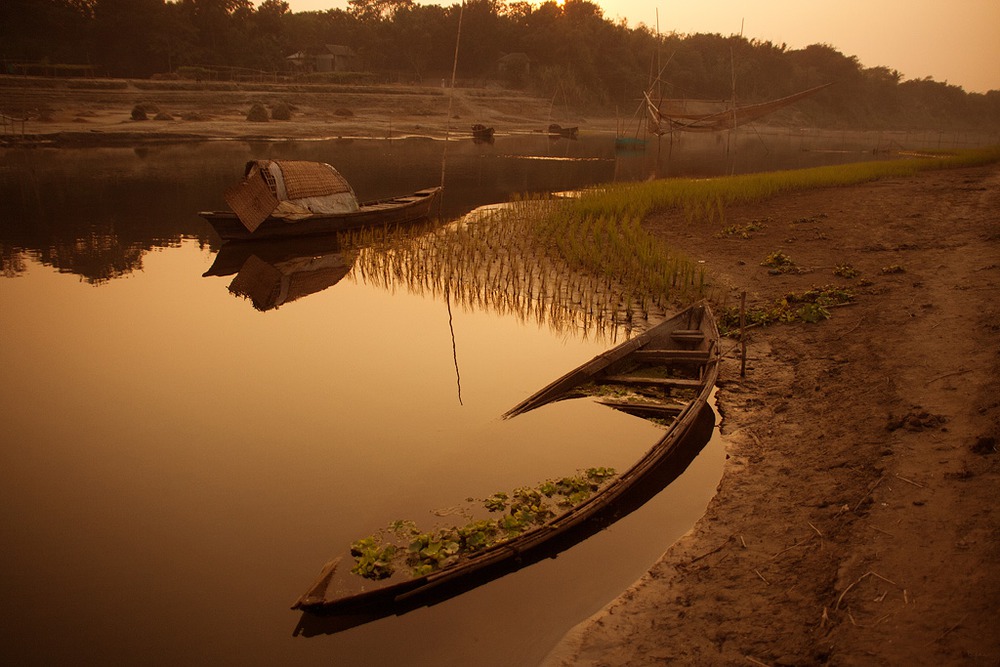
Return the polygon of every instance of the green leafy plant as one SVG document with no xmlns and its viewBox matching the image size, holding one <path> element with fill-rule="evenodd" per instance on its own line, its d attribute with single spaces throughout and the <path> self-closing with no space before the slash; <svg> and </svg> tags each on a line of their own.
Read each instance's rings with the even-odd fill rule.
<svg viewBox="0 0 1000 667">
<path fill-rule="evenodd" d="M 762 231 L 766 227 L 765 220 L 754 220 L 743 225 L 731 225 L 723 228 L 717 236 L 721 238 L 728 237 L 738 237 L 744 239 L 750 239 L 754 232 Z"/>
<path fill-rule="evenodd" d="M 378 580 L 390 577 L 395 570 L 393 560 L 396 554 L 397 547 L 392 544 L 384 545 L 378 537 L 369 537 L 353 542 L 350 550 L 355 559 L 355 564 L 351 572 L 369 579 Z"/>
<path fill-rule="evenodd" d="M 830 314 L 828 310 L 822 306 L 816 303 L 805 303 L 796 312 L 797 319 L 807 323 L 815 323 L 830 318 Z"/>
<path fill-rule="evenodd" d="M 770 254 L 762 261 L 760 265 L 769 268 L 769 273 L 774 274 L 790 273 L 799 270 L 791 258 L 782 251 L 778 250 Z"/>
<path fill-rule="evenodd" d="M 746 326 L 765 326 L 776 323 L 789 323 L 798 322 L 815 323 L 831 317 L 829 307 L 851 303 L 854 299 L 853 293 L 848 288 L 830 285 L 820 287 L 815 287 L 800 293 L 790 293 L 766 306 L 746 308 L 744 318 Z M 724 336 L 739 331 L 740 315 L 738 307 L 727 307 L 722 310 L 718 322 L 720 331 Z"/>
<path fill-rule="evenodd" d="M 456 562 L 464 555 L 469 555 L 507 541 L 556 516 L 556 508 L 569 508 L 582 502 L 617 475 L 613 467 L 593 467 L 575 476 L 547 480 L 535 487 L 519 487 L 510 493 L 496 492 L 482 501 L 483 507 L 492 514 L 503 513 L 496 519 L 474 519 L 462 526 L 452 526 L 426 532 L 419 530 L 413 521 L 397 520 L 390 523 L 385 532 L 355 541 L 350 548 L 356 562 L 350 572 L 369 579 L 380 580 L 392 576 L 398 566 L 405 564 L 413 576 L 424 576 Z"/>
<path fill-rule="evenodd" d="M 844 264 L 840 264 L 835 267 L 833 271 L 834 275 L 841 277 L 850 279 L 859 276 L 861 272 L 848 263 Z"/>
</svg>

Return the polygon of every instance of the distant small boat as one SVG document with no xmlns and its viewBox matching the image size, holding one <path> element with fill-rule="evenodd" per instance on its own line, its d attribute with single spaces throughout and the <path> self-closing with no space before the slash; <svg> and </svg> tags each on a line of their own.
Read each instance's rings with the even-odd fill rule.
<svg viewBox="0 0 1000 667">
<path fill-rule="evenodd" d="M 644 151 L 647 145 L 647 140 L 642 138 L 626 136 L 620 136 L 615 138 L 615 145 L 616 151 L 626 152 L 629 151 Z"/>
<path fill-rule="evenodd" d="M 315 582 L 292 607 L 306 612 L 295 634 L 328 633 L 445 599 L 544 558 L 549 558 L 640 506 L 685 468 L 693 456 L 688 449 L 696 433 L 707 440 L 703 424 L 710 394 L 717 378 L 720 357 L 718 329 L 708 304 L 701 302 L 686 308 L 668 320 L 589 361 L 518 404 L 504 415 L 505 419 L 565 398 L 590 396 L 615 409 L 656 421 L 666 429 L 658 440 L 634 465 L 582 502 L 515 537 L 458 557 L 456 561 L 426 575 L 406 576 L 398 572 L 381 581 L 372 582 L 348 573 L 350 555 L 329 561 Z M 335 623 L 323 622 L 320 617 L 338 617 Z"/>
<path fill-rule="evenodd" d="M 476 124 L 471 127 L 474 139 L 490 141 L 494 138 L 495 131 L 493 127 L 485 126 L 481 124 Z"/>
<path fill-rule="evenodd" d="M 579 129 L 577 126 L 569 127 L 563 127 L 558 124 L 549 124 L 548 131 L 550 136 L 565 138 L 575 139 L 578 137 Z"/>
<path fill-rule="evenodd" d="M 358 203 L 351 186 L 331 165 L 319 162 L 256 160 L 247 163 L 244 179 L 224 194 L 231 211 L 203 211 L 198 214 L 209 222 L 223 240 L 247 240 L 289 238 L 314 235 L 324 235 L 375 224 L 403 224 L 429 217 L 433 206 L 441 191 L 441 187 L 431 187 L 406 195 Z"/>
</svg>

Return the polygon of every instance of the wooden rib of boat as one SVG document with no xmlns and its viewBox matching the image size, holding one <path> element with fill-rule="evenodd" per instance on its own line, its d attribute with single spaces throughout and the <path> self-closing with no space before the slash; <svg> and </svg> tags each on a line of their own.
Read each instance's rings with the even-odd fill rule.
<svg viewBox="0 0 1000 667">
<path fill-rule="evenodd" d="M 327 592 L 342 560 L 330 560 L 315 583 L 292 607 L 306 612 L 296 633 L 313 634 L 334 632 L 376 618 L 434 603 L 559 552 L 637 508 L 682 471 L 694 456 L 687 447 L 706 413 L 713 418 L 707 403 L 718 375 L 719 335 L 709 306 L 704 302 L 689 307 L 670 319 L 582 365 L 512 408 L 503 418 L 509 418 L 560 399 L 584 396 L 601 396 L 601 387 L 616 386 L 616 400 L 597 398 L 610 407 L 647 418 L 655 418 L 666 427 L 662 436 L 634 465 L 589 498 L 545 523 L 504 542 L 461 557 L 456 563 L 426 575 L 391 583 L 374 582 L 371 588 L 354 594 L 329 597 Z M 320 621 L 307 616 L 353 616 L 359 620 L 324 630 Z M 705 434 L 697 449 L 709 438 Z"/>
<path fill-rule="evenodd" d="M 198 214 L 208 221 L 223 240 L 249 240 L 291 238 L 303 236 L 327 235 L 364 226 L 404 224 L 430 217 L 434 204 L 441 192 L 441 187 L 432 187 L 406 195 L 362 203 L 356 211 L 333 214 L 315 214 L 292 220 L 279 217 L 269 216 L 251 233 L 235 213 L 228 211 L 203 211 Z"/>
</svg>

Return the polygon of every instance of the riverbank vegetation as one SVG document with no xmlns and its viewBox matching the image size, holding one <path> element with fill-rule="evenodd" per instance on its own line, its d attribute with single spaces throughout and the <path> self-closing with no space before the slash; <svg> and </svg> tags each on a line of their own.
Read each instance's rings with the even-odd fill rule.
<svg viewBox="0 0 1000 667">
<path fill-rule="evenodd" d="M 680 303 L 711 295 L 712 281 L 703 266 L 643 227 L 643 219 L 655 213 L 670 213 L 682 224 L 713 224 L 726 231 L 726 208 L 756 203 L 781 194 L 825 187 L 843 187 L 886 178 L 905 177 L 927 170 L 979 166 L 1000 161 L 1000 147 L 947 154 L 707 179 L 664 179 L 640 183 L 615 183 L 566 196 L 519 198 L 506 205 L 489 207 L 450 224 L 386 234 L 385 230 L 363 230 L 342 236 L 342 245 L 356 253 L 354 278 L 392 289 L 401 285 L 412 291 L 443 295 L 451 301 L 517 315 L 563 329 L 614 335 L 620 325 L 628 330 L 636 323 L 661 316 Z M 757 325 L 793 321 L 817 321 L 829 316 L 826 309 L 852 300 L 847 289 L 828 286 L 799 295 L 788 295 L 778 303 L 749 314 L 748 323 Z M 759 262 L 773 272 L 795 271 L 794 261 L 778 249 Z M 835 276 L 850 279 L 859 275 L 855 268 L 842 264 L 834 269 Z M 735 328 L 738 314 L 731 308 L 722 316 L 724 328 Z"/>
<path fill-rule="evenodd" d="M 598 4 L 585 0 L 536 3 L 472 0 L 447 6 L 415 4 L 406 0 L 350 0 L 346 9 L 292 13 L 283 0 L 265 0 L 258 6 L 248 0 L 146 0 L 137 3 L 118 0 L 8 0 L 0 6 L 0 41 L 6 74 L 185 79 L 204 83 L 213 79 L 323 83 L 423 83 L 437 86 L 451 78 L 461 22 L 457 72 L 460 86 L 493 86 L 526 91 L 551 101 L 559 109 L 632 115 L 657 68 L 650 63 L 661 63 L 663 83 L 657 93 L 673 98 L 744 100 L 750 102 L 777 98 L 824 83 L 836 85 L 773 116 L 769 122 L 849 129 L 951 129 L 1000 130 L 1000 91 L 973 93 L 934 79 L 905 80 L 890 64 L 866 64 L 823 43 L 799 49 L 736 35 L 672 33 L 666 24 L 661 35 L 647 25 L 632 26 L 606 18 Z"/>
<path fill-rule="evenodd" d="M 638 183 L 616 183 L 592 190 L 575 202 L 573 214 L 578 217 L 593 217 L 642 218 L 650 214 L 670 210 L 682 211 L 687 222 L 725 222 L 725 207 L 757 203 L 778 195 L 812 188 L 849 186 L 885 178 L 909 176 L 923 170 L 980 166 L 1000 161 L 1000 146 L 938 154 L 925 154 L 899 159 L 865 162 L 783 171 L 754 173 L 707 179 L 659 179 Z"/>
</svg>

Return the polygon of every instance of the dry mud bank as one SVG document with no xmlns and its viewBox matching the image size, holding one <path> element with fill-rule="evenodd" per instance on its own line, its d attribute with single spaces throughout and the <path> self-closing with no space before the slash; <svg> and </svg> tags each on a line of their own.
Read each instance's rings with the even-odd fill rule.
<svg viewBox="0 0 1000 667">
<path fill-rule="evenodd" d="M 1000 644 L 994 620 L 1000 601 L 1000 535 L 995 497 L 1000 475 L 997 450 L 1000 416 L 1000 167 L 923 173 L 917 177 L 787 195 L 761 205 L 728 211 L 723 225 L 690 225 L 667 217 L 647 221 L 650 228 L 707 265 L 732 305 L 744 289 L 751 304 L 766 304 L 788 293 L 828 284 L 849 285 L 858 299 L 819 324 L 776 325 L 752 331 L 746 378 L 732 359 L 723 370 L 719 397 L 729 449 L 725 474 L 704 518 L 631 589 L 569 634 L 548 658 L 547 665 L 747 665 L 999 664 Z M 794 261 L 799 271 L 773 276 L 759 262 L 779 248 Z M 747 236 L 718 234 L 723 226 L 741 227 L 761 227 Z M 850 280 L 833 275 L 833 269 L 848 263 L 861 273 Z"/>
</svg>

